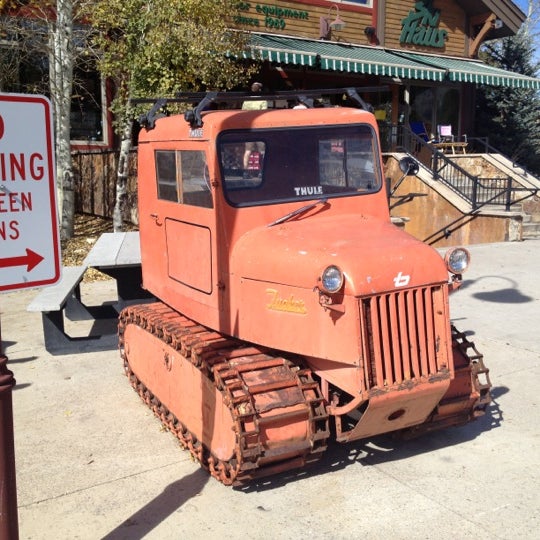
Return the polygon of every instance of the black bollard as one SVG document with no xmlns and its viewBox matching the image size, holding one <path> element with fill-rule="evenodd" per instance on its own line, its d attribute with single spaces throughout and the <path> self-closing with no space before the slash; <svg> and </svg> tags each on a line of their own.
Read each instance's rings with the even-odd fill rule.
<svg viewBox="0 0 540 540">
<path fill-rule="evenodd" d="M 0 334 L 0 540 L 18 540 L 19 536 L 18 531 L 17 499 L 16 484 L 14 439 L 13 420 L 12 392 L 15 382 L 12 372 L 7 369 L 7 357 L 3 354 Z"/>
</svg>

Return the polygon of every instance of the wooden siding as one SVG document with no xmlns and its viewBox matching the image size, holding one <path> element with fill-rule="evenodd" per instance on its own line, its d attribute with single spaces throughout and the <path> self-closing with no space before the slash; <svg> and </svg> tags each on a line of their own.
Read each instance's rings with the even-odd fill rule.
<svg viewBox="0 0 540 540">
<path fill-rule="evenodd" d="M 103 150 L 101 151 L 75 152 L 72 155 L 75 180 L 75 202 L 76 212 L 89 214 L 108 218 L 112 218 L 115 202 L 118 160 L 118 152 L 111 150 Z M 130 153 L 126 202 L 124 206 L 123 220 L 137 224 L 137 154 L 135 150 Z"/>
<path fill-rule="evenodd" d="M 259 0 L 255 2 L 238 2 L 239 7 L 237 16 L 234 21 L 237 28 L 256 32 L 278 34 L 316 39 L 320 39 L 320 17 L 327 18 L 331 21 L 335 19 L 337 11 L 331 7 L 334 3 L 314 0 L 313 4 L 308 4 L 304 2 L 265 0 Z M 368 44 L 369 41 L 364 32 L 365 27 L 373 25 L 373 10 L 364 8 L 361 11 L 345 4 L 339 4 L 339 16 L 346 24 L 343 30 L 332 33 L 331 40 L 359 44 Z M 277 7 L 284 11 L 289 10 L 288 14 L 279 15 L 274 12 Z M 294 12 L 298 12 L 300 16 L 294 16 Z"/>
<path fill-rule="evenodd" d="M 255 2 L 247 1 L 238 3 L 239 7 L 234 25 L 238 28 L 251 31 L 295 36 L 316 39 L 320 39 L 320 17 L 326 18 L 330 21 L 334 20 L 338 11 L 331 6 L 338 6 L 340 18 L 347 24 L 343 30 L 333 32 L 330 39 L 336 41 L 364 45 L 371 43 L 364 31 L 367 26 L 377 26 L 376 20 L 384 21 L 384 29 L 379 29 L 378 36 L 382 42 L 378 44 L 388 48 L 465 57 L 467 52 L 466 15 L 462 8 L 453 0 L 435 0 L 434 5 L 440 11 L 439 30 L 444 30 L 448 33 L 444 48 L 403 44 L 399 42 L 402 29 L 402 22 L 415 7 L 415 0 L 390 0 L 374 2 L 374 7 L 379 4 L 384 13 L 378 14 L 371 8 L 355 8 L 350 5 L 314 0 L 293 1 L 259 0 Z"/>
</svg>

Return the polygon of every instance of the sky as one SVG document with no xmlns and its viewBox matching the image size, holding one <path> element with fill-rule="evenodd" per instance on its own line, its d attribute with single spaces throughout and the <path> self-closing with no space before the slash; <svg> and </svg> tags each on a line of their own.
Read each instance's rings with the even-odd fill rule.
<svg viewBox="0 0 540 540">
<path fill-rule="evenodd" d="M 528 0 L 513 0 L 514 3 L 519 6 L 522 11 L 527 15 Z M 536 42 L 535 53 L 535 57 L 537 61 L 540 61 L 540 44 Z M 535 40 L 538 41 L 540 38 L 538 37 L 540 34 L 540 23 L 538 23 L 533 34 L 535 36 Z"/>
<path fill-rule="evenodd" d="M 514 3 L 526 14 L 527 14 L 528 6 L 528 0 L 513 0 Z"/>
</svg>

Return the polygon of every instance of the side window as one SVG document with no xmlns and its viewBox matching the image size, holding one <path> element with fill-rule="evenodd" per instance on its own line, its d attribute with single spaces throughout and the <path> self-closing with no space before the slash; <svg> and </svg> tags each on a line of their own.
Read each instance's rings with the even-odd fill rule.
<svg viewBox="0 0 540 540">
<path fill-rule="evenodd" d="M 157 178 L 158 196 L 159 199 L 177 202 L 179 200 L 178 196 L 176 174 L 175 151 L 157 151 L 155 154 Z"/>
<path fill-rule="evenodd" d="M 158 194 L 159 199 L 171 201 L 201 207 L 212 208 L 213 204 L 207 166 L 204 152 L 196 150 L 182 150 L 172 151 L 155 151 Z"/>
</svg>

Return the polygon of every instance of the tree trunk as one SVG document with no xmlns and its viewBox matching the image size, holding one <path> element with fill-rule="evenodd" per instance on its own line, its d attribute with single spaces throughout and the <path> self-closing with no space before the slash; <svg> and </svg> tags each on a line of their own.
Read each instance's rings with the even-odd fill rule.
<svg viewBox="0 0 540 540">
<path fill-rule="evenodd" d="M 51 39 L 53 44 L 50 65 L 50 89 L 55 112 L 56 144 L 56 165 L 61 237 L 63 239 L 71 238 L 74 232 L 75 194 L 70 142 L 70 119 L 73 79 L 73 70 L 74 58 L 72 34 L 73 30 L 73 0 L 57 0 L 57 17 L 55 23 L 51 23 Z"/>
<path fill-rule="evenodd" d="M 124 127 L 122 131 L 122 136 L 117 173 L 116 193 L 115 206 L 113 212 L 113 228 L 114 232 L 121 232 L 123 229 L 123 223 L 124 209 L 127 196 L 127 186 L 129 174 L 129 156 L 131 148 L 132 128 L 132 122 L 129 112 L 124 121 Z M 128 106 L 128 111 L 130 111 L 130 107 Z"/>
</svg>

